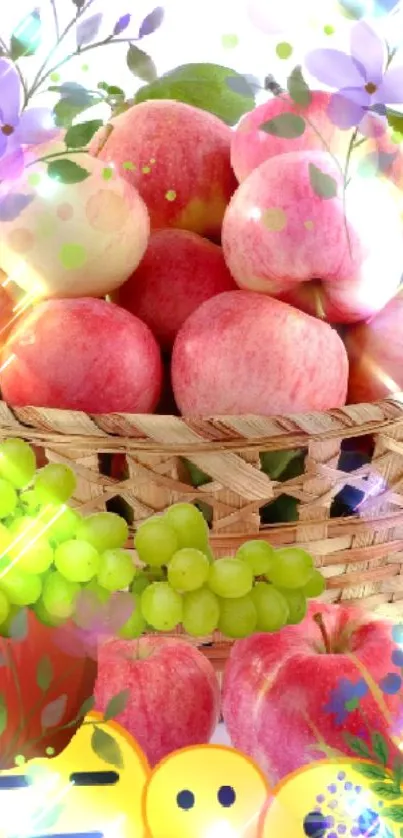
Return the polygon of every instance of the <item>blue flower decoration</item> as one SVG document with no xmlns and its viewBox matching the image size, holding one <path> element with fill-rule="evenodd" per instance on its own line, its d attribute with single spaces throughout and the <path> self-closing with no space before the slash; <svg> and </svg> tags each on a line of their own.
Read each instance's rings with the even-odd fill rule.
<svg viewBox="0 0 403 838">
<path fill-rule="evenodd" d="M 398 667 L 403 667 L 403 649 L 395 649 L 392 653 L 391 659 L 393 664 Z"/>
<path fill-rule="evenodd" d="M 401 645 L 403 646 L 403 624 L 399 623 L 401 624 L 397 624 L 392 627 L 392 637 L 396 644 Z"/>
<path fill-rule="evenodd" d="M 358 707 L 359 702 L 368 692 L 368 687 L 364 679 L 359 679 L 356 683 L 344 678 L 339 681 L 337 687 L 331 692 L 330 699 L 323 709 L 327 712 L 334 714 L 336 724 L 342 725 L 350 712 Z"/>
<path fill-rule="evenodd" d="M 379 685 L 383 693 L 387 695 L 394 695 L 398 693 L 402 686 L 402 679 L 399 674 L 393 673 L 389 673 L 380 681 Z"/>
</svg>

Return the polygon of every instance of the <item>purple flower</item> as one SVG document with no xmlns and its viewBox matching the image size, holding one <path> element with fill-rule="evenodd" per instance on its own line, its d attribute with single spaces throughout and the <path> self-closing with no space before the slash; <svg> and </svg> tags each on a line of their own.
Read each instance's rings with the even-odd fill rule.
<svg viewBox="0 0 403 838">
<path fill-rule="evenodd" d="M 387 56 L 384 42 L 365 21 L 359 21 L 351 30 L 351 55 L 338 50 L 325 48 L 314 50 L 306 56 L 305 63 L 309 73 L 319 81 L 340 91 L 332 95 L 328 110 L 329 117 L 335 125 L 342 129 L 349 129 L 358 126 L 363 134 L 367 134 L 370 129 L 366 117 L 370 111 L 385 114 L 385 105 L 403 104 L 403 67 L 387 68 Z"/>
<path fill-rule="evenodd" d="M 135 604 L 131 593 L 119 592 L 112 593 L 108 600 L 102 604 L 94 592 L 82 590 L 77 600 L 74 619 L 54 630 L 54 641 L 60 649 L 74 657 L 81 657 L 85 656 L 97 659 L 99 646 L 107 640 L 117 635 L 119 631 L 132 615 Z"/>
<path fill-rule="evenodd" d="M 334 714 L 336 724 L 341 725 L 347 717 L 349 712 L 358 707 L 360 699 L 366 695 L 368 691 L 368 687 L 364 679 L 360 679 L 355 683 L 343 677 L 339 682 L 334 690 L 332 690 L 329 701 L 324 708 L 325 712 Z"/>
<path fill-rule="evenodd" d="M 26 110 L 22 110 L 22 87 L 19 75 L 13 63 L 5 59 L 0 59 L 0 181 L 9 180 L 14 180 L 20 176 L 24 168 L 24 146 L 41 144 L 54 138 L 59 132 L 54 125 L 51 111 L 46 108 L 33 108 Z"/>
</svg>

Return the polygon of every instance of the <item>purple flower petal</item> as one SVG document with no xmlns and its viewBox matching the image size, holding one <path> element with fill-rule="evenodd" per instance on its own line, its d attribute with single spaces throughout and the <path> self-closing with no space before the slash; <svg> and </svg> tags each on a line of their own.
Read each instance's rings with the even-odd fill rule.
<svg viewBox="0 0 403 838">
<path fill-rule="evenodd" d="M 365 115 L 363 107 L 350 99 L 338 93 L 332 95 L 327 109 L 327 113 L 332 123 L 342 130 L 346 130 L 358 126 Z"/>
<path fill-rule="evenodd" d="M 59 129 L 55 127 L 51 111 L 46 108 L 33 108 L 22 112 L 16 132 L 16 138 L 20 144 L 31 145 L 41 144 L 53 139 L 58 135 Z"/>
<path fill-rule="evenodd" d="M 91 43 L 94 41 L 100 29 L 103 18 L 103 13 L 97 13 L 81 22 L 77 27 L 76 34 L 78 47 L 82 47 Z"/>
<path fill-rule="evenodd" d="M 119 35 L 127 29 L 131 21 L 131 14 L 126 14 L 119 18 L 119 19 L 115 25 L 113 32 L 114 37 L 115 36 Z"/>
<path fill-rule="evenodd" d="M 9 221 L 14 221 L 29 204 L 33 201 L 35 196 L 33 193 L 29 195 L 11 192 L 0 199 L 0 222 Z"/>
<path fill-rule="evenodd" d="M 22 92 L 20 79 L 13 63 L 5 59 L 0 59 L 0 98 L 2 114 L 4 120 L 3 124 L 8 124 L 14 126 L 17 124 L 22 102 Z"/>
<path fill-rule="evenodd" d="M 124 592 L 117 592 L 113 594 L 108 602 L 108 627 L 112 635 L 115 634 L 122 628 L 132 615 L 135 605 L 133 597 L 130 593 Z"/>
<path fill-rule="evenodd" d="M 7 142 L 7 138 L 0 130 L 0 158 L 5 154 L 7 147 L 8 143 Z"/>
<path fill-rule="evenodd" d="M 10 144 L 8 144 L 7 151 L 5 155 L 0 160 L 0 181 L 4 181 L 15 180 L 20 177 L 24 169 L 24 155 L 22 149 L 18 146 L 10 151 Z"/>
<path fill-rule="evenodd" d="M 403 103 L 403 66 L 388 69 L 382 81 L 373 97 L 375 101 L 388 105 L 401 104 Z"/>
<path fill-rule="evenodd" d="M 385 47 L 383 41 L 375 31 L 364 21 L 360 21 L 351 29 L 351 52 L 352 58 L 365 68 L 366 82 L 371 82 L 378 85 L 382 80 L 386 59 Z"/>
<path fill-rule="evenodd" d="M 305 61 L 305 65 L 310 74 L 319 81 L 331 87 L 338 89 L 348 87 L 362 87 L 364 81 L 363 76 L 353 58 L 345 53 L 332 49 L 316 49 L 307 54 Z"/>
</svg>

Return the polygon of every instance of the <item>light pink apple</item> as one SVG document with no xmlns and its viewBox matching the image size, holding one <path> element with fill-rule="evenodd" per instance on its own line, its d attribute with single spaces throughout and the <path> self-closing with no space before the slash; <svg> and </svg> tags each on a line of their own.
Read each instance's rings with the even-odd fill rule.
<svg viewBox="0 0 403 838">
<path fill-rule="evenodd" d="M 366 319 L 381 309 L 395 293 L 400 281 L 403 262 L 403 236 L 401 220 L 401 193 L 392 183 L 379 177 L 353 177 L 344 194 L 343 179 L 336 163 L 327 153 L 302 151 L 282 155 L 270 159 L 254 170 L 238 188 L 229 205 L 224 218 L 222 239 L 224 255 L 230 270 L 239 286 L 278 297 L 308 312 L 334 323 L 348 323 Z"/>
<path fill-rule="evenodd" d="M 388 739 L 401 723 L 402 691 L 390 694 L 394 680 L 398 684 L 400 668 L 393 663 L 392 654 L 398 650 L 392 638 L 392 626 L 386 622 L 376 620 L 363 610 L 310 602 L 306 618 L 299 624 L 286 627 L 277 633 L 256 634 L 234 645 L 225 670 L 223 689 L 223 715 L 233 745 L 251 756 L 265 771 L 273 783 L 316 758 L 323 758 L 323 753 L 315 747 L 321 737 L 326 746 L 352 755 L 344 736 L 349 733 L 368 742 L 369 732 L 378 731 Z M 362 675 L 361 664 L 379 688 L 386 715 L 382 713 Z M 318 614 L 331 648 L 326 648 L 320 627 L 316 621 Z M 398 751 L 391 741 L 389 755 L 390 764 Z"/>
<path fill-rule="evenodd" d="M 114 304 L 92 298 L 51 300 L 38 304 L 18 324 L 9 337 L 1 356 L 0 384 L 3 398 L 11 405 L 47 407 L 83 411 L 96 414 L 117 412 L 140 413 L 152 412 L 159 400 L 162 378 L 162 364 L 159 348 L 149 328 L 140 320 Z"/>
<path fill-rule="evenodd" d="M 199 416 L 241 414 L 261 414 L 268 415 L 326 409 L 344 405 L 346 396 L 348 369 L 347 356 L 341 340 L 335 331 L 328 325 L 268 296 L 238 290 L 221 294 L 204 303 L 187 320 L 176 338 L 172 359 L 172 382 L 176 402 L 182 414 L 190 416 Z"/>
<path fill-rule="evenodd" d="M 358 324 L 348 328 L 344 337 L 350 363 L 349 380 L 349 403 L 371 402 L 383 399 L 403 390 L 403 293 L 399 293 L 377 316 L 367 323 Z"/>
<path fill-rule="evenodd" d="M 237 286 L 227 267 L 220 247 L 195 233 L 173 229 L 162 229 L 152 233 L 145 256 L 137 269 L 123 286 L 113 296 L 114 301 L 144 321 L 150 327 L 163 349 L 170 350 L 179 329 L 191 313 L 204 301 L 215 295 L 228 290 L 235 290 Z"/>
<path fill-rule="evenodd" d="M 137 741 L 152 766 L 171 752 L 187 746 L 208 743 L 218 722 L 220 705 L 220 693 L 218 681 L 213 668 L 208 659 L 192 645 L 181 639 L 145 636 L 135 641 L 111 640 L 100 649 L 98 663 L 98 675 L 94 693 L 96 702 L 96 709 L 103 713 L 110 699 L 119 692 L 128 689 L 130 696 L 125 708 L 116 718 Z"/>
<path fill-rule="evenodd" d="M 344 169 L 353 131 L 339 129 L 329 115 L 329 107 L 333 94 L 323 91 L 310 91 L 310 102 L 305 105 L 299 105 L 287 94 L 274 97 L 259 105 L 243 117 L 233 134 L 231 146 L 231 162 L 239 183 L 262 163 L 271 158 L 281 154 L 299 151 L 327 151 L 337 158 Z M 350 161 L 350 169 L 356 169 L 363 158 L 375 152 L 383 152 L 387 154 L 397 153 L 396 145 L 392 144 L 385 129 L 384 120 L 374 113 L 365 116 L 365 128 L 368 134 L 367 140 L 355 149 Z M 305 120 L 305 129 L 300 136 L 291 138 L 273 135 L 262 128 L 264 124 L 284 114 L 293 114 Z"/>
</svg>

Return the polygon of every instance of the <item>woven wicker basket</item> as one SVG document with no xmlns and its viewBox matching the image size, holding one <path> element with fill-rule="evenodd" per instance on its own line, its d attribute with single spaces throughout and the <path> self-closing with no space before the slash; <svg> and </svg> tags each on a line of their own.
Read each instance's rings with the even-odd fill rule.
<svg viewBox="0 0 403 838">
<path fill-rule="evenodd" d="M 77 487 L 73 503 L 86 513 L 111 507 L 119 499 L 130 513 L 133 528 L 144 519 L 178 501 L 203 502 L 211 511 L 211 543 L 216 556 L 232 555 L 244 540 L 260 537 L 275 545 L 302 545 L 311 551 L 327 579 L 327 589 L 321 598 L 327 602 L 359 603 L 377 613 L 396 620 L 403 611 L 403 393 L 390 399 L 376 404 L 353 405 L 323 413 L 273 417 L 239 416 L 189 420 L 173 416 L 120 414 L 92 416 L 81 413 L 29 407 L 14 409 L 0 401 L 0 437 L 19 436 L 43 450 L 48 461 L 72 464 L 77 476 Z M 304 473 L 285 482 L 273 481 L 260 469 L 260 452 L 306 449 Z M 374 439 L 372 462 L 349 474 L 338 469 L 342 440 L 369 435 Z M 298 499 L 298 522 L 269 526 L 261 526 L 259 510 L 284 493 Z M 344 485 L 366 488 L 367 498 L 360 515 L 330 518 L 331 501 Z M 228 651 L 228 644 L 217 635 L 204 641 L 214 643 L 206 651 L 219 668 Z M 198 488 L 192 487 L 183 457 L 213 479 Z M 121 479 L 113 478 L 105 465 L 109 454 L 120 454 Z"/>
</svg>

